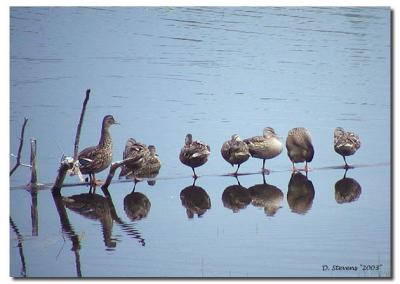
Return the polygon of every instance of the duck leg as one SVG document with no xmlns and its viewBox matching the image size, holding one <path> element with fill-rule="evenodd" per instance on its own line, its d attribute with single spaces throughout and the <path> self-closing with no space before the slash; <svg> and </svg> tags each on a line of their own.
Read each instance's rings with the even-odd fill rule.
<svg viewBox="0 0 400 284">
<path fill-rule="evenodd" d="M 306 161 L 304 171 L 305 169 L 306 174 L 309 170 L 311 170 L 308 166 L 308 162 Z"/>
<path fill-rule="evenodd" d="M 265 168 L 265 159 L 263 159 L 262 174 L 265 175 L 263 174 L 268 174 L 271 172 L 269 170 Z"/>
<path fill-rule="evenodd" d="M 238 164 L 238 166 L 234 174 L 234 176 L 237 176 L 238 175 L 238 171 L 240 167 L 240 164 Z"/>
<path fill-rule="evenodd" d="M 293 174 L 295 172 L 297 172 L 297 170 L 295 166 L 293 160 L 292 162 L 292 170 Z"/>
<path fill-rule="evenodd" d="M 193 176 L 193 178 L 195 179 L 199 178 L 198 177 L 195 172 L 195 170 L 192 166 Z"/>
</svg>

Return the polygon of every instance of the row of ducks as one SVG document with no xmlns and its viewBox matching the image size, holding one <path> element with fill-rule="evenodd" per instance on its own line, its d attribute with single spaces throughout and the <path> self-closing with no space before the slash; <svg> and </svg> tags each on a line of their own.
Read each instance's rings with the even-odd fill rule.
<svg viewBox="0 0 400 284">
<path fill-rule="evenodd" d="M 232 135 L 231 140 L 224 142 L 221 149 L 221 154 L 224 159 L 233 166 L 237 164 L 237 168 L 233 175 L 237 175 L 241 164 L 248 160 L 250 156 L 256 158 L 263 159 L 262 172 L 266 173 L 270 172 L 265 168 L 265 161 L 278 156 L 283 151 L 283 145 L 273 128 L 267 126 L 263 132 L 263 136 L 256 136 L 243 140 L 236 134 Z M 118 124 L 112 115 L 106 115 L 103 120 L 100 139 L 98 145 L 86 148 L 78 154 L 79 167 L 82 174 L 88 174 L 90 179 L 91 184 L 96 184 L 95 174 L 104 170 L 112 163 L 112 139 L 109 131 L 109 127 L 114 124 Z M 123 159 L 130 159 L 127 163 L 122 166 L 120 177 L 126 176 L 128 178 L 153 177 L 157 175 L 161 167 L 161 161 L 156 153 L 156 149 L 154 145 L 147 146 L 139 142 L 132 138 L 128 138 L 123 154 Z M 286 141 L 286 145 L 287 153 L 293 167 L 293 172 L 298 171 L 295 167 L 295 163 L 305 163 L 304 171 L 309 171 L 308 165 L 312 160 L 314 156 L 314 149 L 310 133 L 306 128 L 300 127 L 290 129 Z M 179 158 L 183 164 L 191 167 L 195 179 L 198 177 L 194 169 L 201 166 L 206 163 L 211 152 L 210 146 L 202 141 L 194 140 L 191 134 L 186 134 L 185 143 L 180 153 Z M 360 148 L 361 143 L 358 135 L 352 132 L 348 132 L 338 126 L 334 131 L 334 150 L 343 157 L 346 169 L 351 168 L 346 160 L 346 156 L 352 155 Z"/>
</svg>

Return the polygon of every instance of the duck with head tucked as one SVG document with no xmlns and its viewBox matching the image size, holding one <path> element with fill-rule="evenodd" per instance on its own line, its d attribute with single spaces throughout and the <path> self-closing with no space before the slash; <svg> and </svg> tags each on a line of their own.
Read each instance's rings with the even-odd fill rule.
<svg viewBox="0 0 400 284">
<path fill-rule="evenodd" d="M 146 145 L 139 142 L 132 138 L 129 138 L 126 143 L 126 145 L 123 154 L 123 159 L 130 159 L 130 161 L 121 167 L 121 171 L 119 177 L 120 178 L 124 176 L 128 178 L 131 176 L 143 165 L 144 159 L 149 152 L 149 150 L 147 146 Z"/>
<path fill-rule="evenodd" d="M 232 134 L 231 140 L 227 141 L 222 145 L 221 152 L 223 158 L 229 163 L 233 166 L 234 165 L 238 165 L 237 169 L 236 170 L 232 175 L 237 176 L 240 165 L 249 159 L 250 155 L 249 149 L 247 145 L 244 141 L 242 141 L 238 134 L 234 134 L 233 136 Z"/>
<path fill-rule="evenodd" d="M 113 145 L 111 136 L 109 131 L 109 127 L 114 124 L 118 124 L 112 115 L 106 115 L 103 119 L 100 139 L 98 145 L 89 147 L 84 149 L 78 154 L 79 168 L 82 174 L 88 174 L 89 176 L 91 186 L 97 186 L 96 181 L 95 174 L 100 172 L 107 168 L 111 164 L 112 160 L 112 149 Z"/>
<path fill-rule="evenodd" d="M 145 156 L 142 164 L 135 173 L 135 177 L 136 176 L 140 178 L 155 178 L 158 174 L 161 167 L 161 161 L 159 157 L 156 153 L 156 148 L 154 145 L 150 145 L 146 148 L 148 148 L 148 152 Z"/>
<path fill-rule="evenodd" d="M 180 152 L 179 158 L 182 163 L 192 168 L 193 176 L 196 180 L 198 177 L 195 172 L 195 168 L 201 166 L 206 163 L 210 154 L 210 146 L 204 142 L 192 139 L 192 134 L 187 134 L 185 140 L 185 144 L 182 148 Z"/>
<path fill-rule="evenodd" d="M 256 158 L 263 159 L 263 163 L 262 170 L 263 173 L 270 173 L 265 167 L 265 159 L 271 159 L 279 155 L 282 151 L 283 147 L 281 142 L 277 135 L 272 127 L 266 127 L 263 131 L 263 136 L 257 136 L 243 140 L 248 145 L 249 151 L 252 157 Z"/>
<path fill-rule="evenodd" d="M 346 132 L 343 128 L 339 127 L 337 127 L 334 131 L 334 150 L 343 157 L 345 164 L 344 168 L 347 169 L 352 167 L 348 163 L 347 165 L 346 156 L 354 155 L 356 151 L 360 148 L 361 144 L 361 143 L 360 139 L 358 135 L 352 132 Z"/>
<path fill-rule="evenodd" d="M 293 163 L 306 162 L 304 169 L 307 173 L 309 169 L 307 164 L 312 161 L 314 154 L 314 149 L 310 133 L 306 128 L 301 127 L 297 127 L 290 130 L 287 137 L 286 142 L 287 153 L 292 163 L 293 167 L 293 172 L 297 171 Z"/>
</svg>

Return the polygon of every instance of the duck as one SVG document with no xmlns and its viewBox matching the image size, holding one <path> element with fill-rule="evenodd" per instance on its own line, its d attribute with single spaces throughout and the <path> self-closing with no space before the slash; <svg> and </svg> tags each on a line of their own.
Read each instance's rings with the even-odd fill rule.
<svg viewBox="0 0 400 284">
<path fill-rule="evenodd" d="M 125 148 L 123 154 L 123 160 L 128 159 L 128 158 L 132 160 L 130 161 L 121 167 L 121 171 L 119 177 L 120 178 L 124 176 L 128 178 L 135 173 L 136 170 L 140 168 L 143 164 L 145 156 L 149 154 L 149 150 L 147 146 L 144 144 L 137 141 L 133 138 L 129 138 L 126 143 Z"/>
<path fill-rule="evenodd" d="M 193 140 L 191 133 L 187 134 L 185 139 L 185 143 L 180 152 L 179 158 L 182 163 L 192 168 L 194 178 L 197 179 L 198 177 L 195 172 L 195 168 L 204 165 L 208 161 L 208 157 L 211 152 L 209 145 L 201 141 Z"/>
<path fill-rule="evenodd" d="M 79 169 L 82 174 L 88 174 L 89 176 L 91 186 L 96 186 L 96 181 L 95 174 L 100 172 L 108 168 L 112 161 L 113 153 L 112 149 L 113 147 L 112 139 L 109 130 L 110 126 L 114 124 L 119 124 L 112 115 L 106 115 L 103 119 L 102 123 L 101 134 L 100 139 L 98 145 L 94 146 L 88 147 L 81 151 L 78 155 Z"/>
<path fill-rule="evenodd" d="M 263 161 L 262 170 L 263 173 L 267 173 L 270 171 L 265 168 L 265 160 L 274 158 L 279 155 L 282 151 L 283 147 L 282 143 L 275 132 L 275 130 L 271 127 L 266 127 L 263 131 L 263 136 L 255 136 L 244 140 L 248 147 L 250 153 L 252 157 L 264 160 Z"/>
<path fill-rule="evenodd" d="M 305 162 L 305 166 L 304 171 L 309 172 L 308 163 L 312 161 L 314 154 L 314 149 L 310 133 L 307 128 L 301 127 L 297 127 L 290 130 L 287 137 L 286 142 L 287 153 L 292 163 L 293 167 L 293 172 L 297 171 L 294 164 L 296 163 Z"/>
<path fill-rule="evenodd" d="M 143 159 L 143 161 L 140 167 L 136 170 L 135 175 L 138 177 L 153 178 L 158 175 L 159 171 L 161 167 L 161 161 L 159 157 L 156 153 L 156 148 L 153 144 L 148 146 L 148 151 L 145 155 Z"/>
<path fill-rule="evenodd" d="M 347 163 L 346 158 L 346 156 L 349 156 L 355 154 L 358 149 L 360 148 L 361 144 L 361 142 L 359 136 L 353 132 L 347 132 L 341 127 L 337 127 L 334 131 L 334 148 L 335 152 L 342 156 L 344 160 L 345 164 L 344 168 L 347 169 L 352 167 Z"/>
<path fill-rule="evenodd" d="M 240 165 L 248 160 L 250 156 L 249 148 L 245 142 L 241 140 L 240 136 L 238 134 L 234 134 L 231 136 L 231 140 L 224 142 L 221 149 L 221 153 L 223 158 L 229 163 L 233 166 L 234 165 L 238 165 L 237 169 L 234 174 L 232 175 L 237 176 Z"/>
</svg>

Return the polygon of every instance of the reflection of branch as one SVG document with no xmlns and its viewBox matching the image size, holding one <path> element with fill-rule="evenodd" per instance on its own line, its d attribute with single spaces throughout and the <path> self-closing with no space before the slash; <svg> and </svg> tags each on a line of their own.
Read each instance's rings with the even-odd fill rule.
<svg viewBox="0 0 400 284">
<path fill-rule="evenodd" d="M 80 118 L 77 129 L 76 134 L 74 146 L 74 154 L 73 159 L 74 157 L 74 161 L 76 161 L 78 156 L 79 144 L 81 129 L 86 108 L 87 103 L 89 99 L 90 89 L 87 89 L 86 92 L 85 100 L 84 100 L 81 112 Z"/>
<path fill-rule="evenodd" d="M 14 222 L 10 216 L 10 224 L 14 231 L 17 236 L 19 251 L 20 256 L 22 265 L 21 272 L 22 277 L 26 277 L 26 266 L 25 259 L 23 251 L 23 237 L 19 231 L 19 230 Z"/>
<path fill-rule="evenodd" d="M 141 237 L 141 235 L 138 230 L 137 230 L 122 220 L 117 214 L 110 194 L 107 188 L 102 188 L 102 190 L 106 198 L 110 208 L 112 219 L 118 224 L 122 227 L 123 231 L 127 232 L 128 234 L 129 235 L 138 240 L 141 245 L 145 247 L 145 239 Z"/>
<path fill-rule="evenodd" d="M 21 162 L 21 155 L 23 143 L 24 137 L 25 127 L 27 123 L 28 119 L 26 118 L 24 118 L 24 122 L 22 126 L 20 139 L 20 143 L 17 156 L 17 160 L 16 164 L 10 172 L 10 176 L 14 173 L 16 169 L 20 166 Z"/>
<path fill-rule="evenodd" d="M 31 185 L 30 191 L 31 195 L 31 202 L 32 202 L 31 206 L 31 210 L 32 230 L 32 236 L 38 236 L 38 223 L 39 225 L 38 219 L 39 221 L 38 214 L 38 200 L 37 202 L 38 189 L 39 189 L 37 185 Z"/>
<path fill-rule="evenodd" d="M 74 251 L 77 275 L 78 277 L 82 277 L 79 250 L 80 252 L 80 242 L 79 237 L 75 232 L 72 226 L 69 221 L 68 215 L 65 209 L 63 201 L 61 195 L 56 193 L 57 192 L 53 192 L 53 199 L 57 209 L 59 216 L 62 229 L 62 230 L 68 237 L 71 241 L 72 243 L 72 249 L 70 250 Z"/>
</svg>

